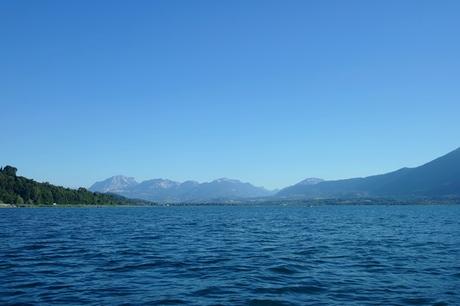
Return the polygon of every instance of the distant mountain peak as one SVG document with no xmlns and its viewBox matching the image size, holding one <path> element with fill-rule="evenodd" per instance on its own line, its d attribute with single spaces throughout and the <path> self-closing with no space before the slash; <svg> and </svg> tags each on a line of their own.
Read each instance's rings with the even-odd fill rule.
<svg viewBox="0 0 460 306">
<path fill-rule="evenodd" d="M 307 178 L 296 184 L 297 185 L 315 185 L 319 183 L 324 182 L 324 180 L 320 178 L 310 177 L 312 178 Z"/>
<path fill-rule="evenodd" d="M 202 201 L 236 199 L 271 196 L 274 193 L 261 187 L 254 186 L 249 183 L 245 183 L 235 179 L 220 178 L 210 182 L 201 183 L 194 181 L 186 181 L 182 183 L 166 179 L 153 179 L 144 181 L 140 183 L 131 184 L 124 176 L 115 176 L 104 181 L 95 183 L 91 188 L 92 191 L 117 193 L 126 197 L 146 199 L 163 202 L 198 202 Z"/>
<path fill-rule="evenodd" d="M 223 178 L 225 177 L 217 179 L 213 181 L 211 182 L 213 183 L 243 183 L 240 181 L 235 179 Z"/>
<path fill-rule="evenodd" d="M 94 191 L 106 193 L 110 192 L 111 193 L 116 193 L 124 190 L 130 187 L 137 185 L 138 183 L 133 177 L 129 177 L 122 175 L 115 175 L 105 180 L 97 182 L 89 188 L 90 191 Z"/>
<path fill-rule="evenodd" d="M 167 189 L 176 186 L 181 185 L 178 182 L 167 179 L 153 179 L 151 180 L 145 181 L 141 184 L 144 184 L 149 183 L 147 184 L 153 185 L 160 188 Z"/>
<path fill-rule="evenodd" d="M 199 185 L 200 183 L 196 181 L 192 180 L 188 180 L 183 182 L 182 181 L 181 185 Z"/>
<path fill-rule="evenodd" d="M 130 177 L 123 175 L 115 175 L 108 179 L 110 179 L 116 181 L 122 181 L 131 182 L 135 182 L 137 183 L 134 177 Z"/>
</svg>

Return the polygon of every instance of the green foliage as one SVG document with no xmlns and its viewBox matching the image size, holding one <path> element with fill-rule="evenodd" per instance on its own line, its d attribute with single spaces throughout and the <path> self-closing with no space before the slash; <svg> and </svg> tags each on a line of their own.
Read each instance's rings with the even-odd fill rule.
<svg viewBox="0 0 460 306">
<path fill-rule="evenodd" d="M 10 166 L 4 166 L 6 167 L 1 170 L 5 175 L 13 176 L 16 176 L 17 168 Z"/>
<path fill-rule="evenodd" d="M 55 203 L 60 204 L 95 204 L 100 205 L 133 204 L 148 204 L 149 202 L 138 200 L 131 200 L 120 196 L 107 194 L 95 193 L 89 191 L 84 188 L 79 188 L 78 190 L 56 186 L 46 183 L 40 183 L 30 179 L 16 175 L 17 169 L 10 166 L 0 168 L 0 203 L 4 203 L 17 204 L 21 205 L 25 203 L 30 204 L 51 204 Z"/>
</svg>

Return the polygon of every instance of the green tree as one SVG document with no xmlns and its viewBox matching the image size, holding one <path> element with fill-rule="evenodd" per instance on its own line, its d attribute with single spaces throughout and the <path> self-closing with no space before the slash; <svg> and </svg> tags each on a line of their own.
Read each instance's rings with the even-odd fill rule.
<svg viewBox="0 0 460 306">
<path fill-rule="evenodd" d="M 12 176 L 16 176 L 17 170 L 17 168 L 16 168 L 8 165 L 4 167 L 2 171 L 4 173 L 7 175 Z"/>
<path fill-rule="evenodd" d="M 104 205 L 111 204 L 151 204 L 147 201 L 137 200 L 130 200 L 120 196 L 97 193 L 90 192 L 84 188 L 74 189 L 66 188 L 52 185 L 48 183 L 40 183 L 30 179 L 16 175 L 17 169 L 11 166 L 0 168 L 0 201 L 4 203 L 19 204 L 27 203 L 28 204 L 51 204 L 55 202 L 61 204 L 100 204 Z"/>
<path fill-rule="evenodd" d="M 19 194 L 16 199 L 15 204 L 24 204 L 24 200 Z"/>
</svg>

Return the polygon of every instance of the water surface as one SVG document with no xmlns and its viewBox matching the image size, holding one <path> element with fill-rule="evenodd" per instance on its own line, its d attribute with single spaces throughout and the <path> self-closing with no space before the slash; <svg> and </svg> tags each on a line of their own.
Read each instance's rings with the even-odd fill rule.
<svg viewBox="0 0 460 306">
<path fill-rule="evenodd" d="M 230 206 L 140 208 L 0 209 L 0 304 L 28 304 L 143 305 L 435 305 L 460 305 L 460 206 L 319 206 L 311 207 L 265 206 L 258 207 Z"/>
</svg>

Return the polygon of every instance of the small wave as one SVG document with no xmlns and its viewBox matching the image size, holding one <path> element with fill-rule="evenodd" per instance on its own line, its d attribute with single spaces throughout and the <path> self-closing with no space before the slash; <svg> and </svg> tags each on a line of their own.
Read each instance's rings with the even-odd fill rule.
<svg viewBox="0 0 460 306">
<path fill-rule="evenodd" d="M 214 295 L 218 294 L 219 295 L 223 295 L 231 293 L 230 291 L 222 289 L 222 288 L 214 286 L 213 286 L 198 290 L 192 293 L 192 296 L 203 297 L 203 296 Z"/>
<path fill-rule="evenodd" d="M 41 282 L 36 281 L 34 282 L 30 282 L 18 284 L 14 285 L 13 287 L 17 289 L 23 289 L 34 288 L 42 286 L 44 284 Z"/>
<path fill-rule="evenodd" d="M 154 302 L 155 305 L 178 305 L 187 304 L 187 302 L 179 299 L 164 299 Z"/>
<path fill-rule="evenodd" d="M 138 264 L 126 265 L 113 268 L 106 269 L 106 271 L 115 272 L 127 272 L 135 270 L 144 270 L 157 267 L 160 265 L 156 263 L 141 263 L 143 264 Z"/>
<path fill-rule="evenodd" d="M 22 246 L 22 250 L 31 251 L 36 250 L 40 250 L 48 247 L 48 245 L 43 243 L 32 243 L 34 244 L 27 245 L 23 247 Z"/>
<path fill-rule="evenodd" d="M 432 303 L 432 300 L 427 298 L 419 297 L 415 298 L 406 298 L 402 299 L 402 301 L 404 304 L 415 305 L 427 305 Z"/>
<path fill-rule="evenodd" d="M 278 274 L 291 275 L 299 272 L 287 266 L 275 266 L 277 267 L 272 267 L 267 269 L 273 272 Z"/>
<path fill-rule="evenodd" d="M 155 262 L 152 262 L 136 264 L 128 264 L 121 266 L 112 268 L 108 268 L 104 269 L 104 271 L 115 272 L 126 272 L 138 270 L 146 270 L 154 268 L 166 268 L 164 267 L 178 268 L 188 266 L 185 263 L 176 261 L 159 261 Z"/>
<path fill-rule="evenodd" d="M 248 305 L 251 306 L 286 306 L 293 305 L 295 304 L 284 302 L 285 301 L 266 299 L 253 299 L 248 302 Z"/>
<path fill-rule="evenodd" d="M 440 301 L 442 302 L 437 302 L 432 305 L 434 306 L 448 306 L 449 304 L 445 302 L 444 302 Z"/>
<path fill-rule="evenodd" d="M 322 292 L 326 290 L 326 289 L 320 286 L 314 285 L 301 285 L 299 286 L 293 286 L 277 287 L 259 288 L 255 289 L 256 294 L 257 293 L 266 293 L 275 294 L 292 293 L 313 294 Z"/>
</svg>

